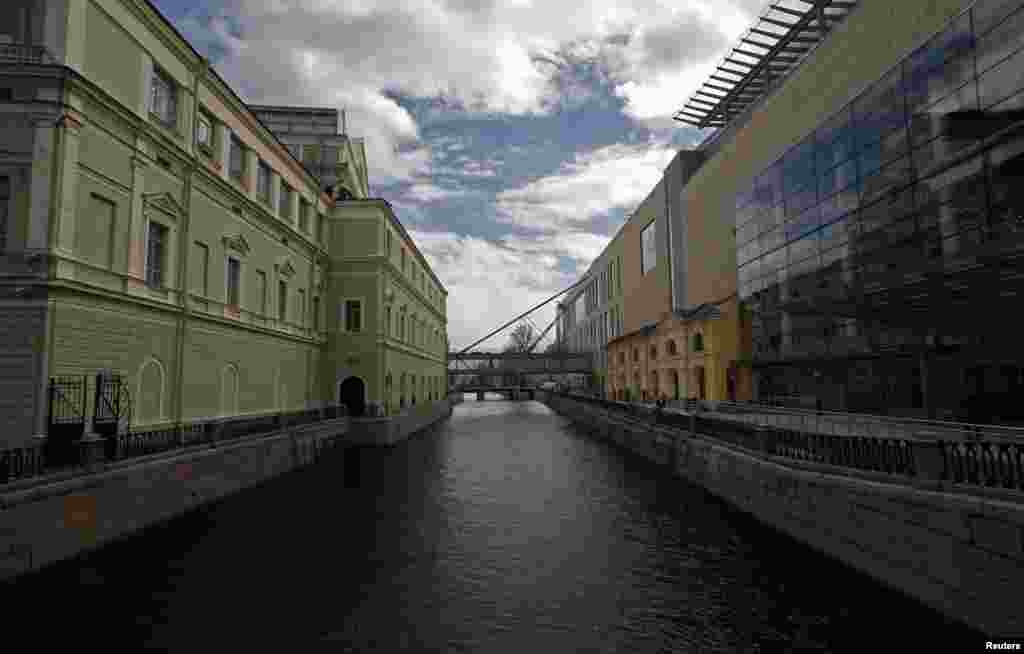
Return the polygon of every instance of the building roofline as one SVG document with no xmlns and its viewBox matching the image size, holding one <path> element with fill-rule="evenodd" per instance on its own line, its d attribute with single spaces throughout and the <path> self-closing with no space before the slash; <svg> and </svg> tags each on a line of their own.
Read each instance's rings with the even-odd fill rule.
<svg viewBox="0 0 1024 654">
<path fill-rule="evenodd" d="M 425 268 L 446 297 L 448 294 L 448 290 L 435 273 L 432 266 L 426 259 L 419 247 L 401 222 L 389 201 L 383 198 L 356 198 L 358 199 L 341 200 L 337 200 L 334 205 L 335 208 L 340 208 L 347 204 L 351 205 L 370 204 L 385 208 L 400 231 L 411 245 L 413 250 L 425 266 Z"/>
<path fill-rule="evenodd" d="M 302 162 L 292 154 L 285 144 L 278 139 L 275 133 L 264 124 L 250 107 L 224 79 L 219 74 L 208 59 L 197 50 L 191 43 L 161 11 L 152 0 L 136 0 L 147 7 L 174 34 L 195 56 L 206 75 L 213 78 L 236 101 L 240 104 L 256 123 L 260 127 L 277 143 L 300 168 L 318 191 L 319 200 L 325 200 L 325 205 L 329 207 L 331 203 L 330 197 L 320 186 L 320 180 L 310 172 Z M 194 70 L 190 72 L 197 74 Z"/>
</svg>

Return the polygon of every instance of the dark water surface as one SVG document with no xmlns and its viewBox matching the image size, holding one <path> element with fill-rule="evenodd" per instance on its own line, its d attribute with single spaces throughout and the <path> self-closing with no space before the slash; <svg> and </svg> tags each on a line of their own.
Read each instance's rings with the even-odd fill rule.
<svg viewBox="0 0 1024 654">
<path fill-rule="evenodd" d="M 946 644 L 940 651 L 976 651 L 984 638 L 775 532 L 659 468 L 577 432 L 541 404 L 489 401 L 459 405 L 449 423 L 393 449 L 361 450 L 360 487 L 346 488 L 339 465 L 327 462 L 283 477 L 85 556 L 2 587 L 6 636 L 43 652 L 56 638 L 116 651 L 459 652 L 534 654 L 569 652 L 652 652 L 894 651 L 897 643 Z M 967 643 L 971 650 L 949 649 Z"/>
</svg>

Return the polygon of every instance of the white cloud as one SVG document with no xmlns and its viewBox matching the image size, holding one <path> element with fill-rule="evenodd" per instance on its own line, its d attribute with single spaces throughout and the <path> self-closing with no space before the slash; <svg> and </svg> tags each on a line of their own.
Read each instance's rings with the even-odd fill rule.
<svg viewBox="0 0 1024 654">
<path fill-rule="evenodd" d="M 499 220 L 542 232 L 563 232 L 584 228 L 590 221 L 614 209 L 632 210 L 650 193 L 676 152 L 668 145 L 655 143 L 634 145 L 618 144 L 602 148 L 576 157 L 573 163 L 565 164 L 557 173 L 534 181 L 522 187 L 499 192 L 497 205 Z"/>
<path fill-rule="evenodd" d="M 412 184 L 404 193 L 411 199 L 423 203 L 428 203 L 465 195 L 467 193 L 463 190 L 442 188 L 429 183 L 420 182 Z"/>
<path fill-rule="evenodd" d="M 472 110 L 515 113 L 543 112 L 580 103 L 588 91 L 559 77 L 572 56 L 604 59 L 620 94 L 628 100 L 628 111 L 637 119 L 652 119 L 677 109 L 697 81 L 690 69 L 722 51 L 729 36 L 749 23 L 752 0 L 583 0 L 568 2 L 393 0 L 336 2 L 321 0 L 223 0 L 220 18 L 207 25 L 188 17 L 181 24 L 195 42 L 227 51 L 216 67 L 250 102 L 324 105 L 346 108 L 350 134 L 366 137 L 373 185 L 411 178 L 417 169 L 398 155 L 399 149 L 416 143 L 419 137 L 414 118 L 390 97 L 391 92 L 420 97 L 446 97 Z M 237 38 L 227 25 L 237 26 Z"/>
</svg>

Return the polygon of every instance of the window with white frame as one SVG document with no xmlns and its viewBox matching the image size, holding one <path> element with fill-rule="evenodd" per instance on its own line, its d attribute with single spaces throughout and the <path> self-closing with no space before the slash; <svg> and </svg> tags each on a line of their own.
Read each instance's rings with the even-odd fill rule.
<svg viewBox="0 0 1024 654">
<path fill-rule="evenodd" d="M 212 155 L 214 146 L 214 136 L 213 127 L 214 123 L 211 117 L 201 110 L 198 116 L 196 129 L 197 133 L 197 143 L 202 151 L 209 155 Z"/>
<path fill-rule="evenodd" d="M 271 169 L 263 160 L 258 161 L 257 178 L 257 194 L 264 202 L 269 203 L 271 198 Z"/>
<path fill-rule="evenodd" d="M 177 86 L 170 76 L 165 72 L 154 66 L 151 85 L 151 96 L 150 111 L 155 116 L 166 126 L 174 128 L 177 124 Z"/>
<path fill-rule="evenodd" d="M 232 134 L 231 141 L 229 168 L 229 176 L 240 183 L 244 181 L 246 162 L 246 148 L 242 142 L 236 135 Z"/>
<path fill-rule="evenodd" d="M 146 263 L 146 285 L 152 288 L 160 289 L 164 287 L 166 264 L 166 255 L 168 243 L 168 228 L 159 222 L 151 220 L 148 224 L 147 232 Z"/>
<path fill-rule="evenodd" d="M 654 268 L 656 264 L 656 221 L 652 221 L 641 231 L 641 254 L 642 274 L 645 274 Z"/>
<path fill-rule="evenodd" d="M 345 331 L 356 333 L 362 331 L 362 301 L 357 299 L 350 299 L 344 301 L 344 323 Z"/>
</svg>

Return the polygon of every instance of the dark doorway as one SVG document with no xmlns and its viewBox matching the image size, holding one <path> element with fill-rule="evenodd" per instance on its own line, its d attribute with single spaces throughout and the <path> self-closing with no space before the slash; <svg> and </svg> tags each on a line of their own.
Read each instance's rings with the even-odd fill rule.
<svg viewBox="0 0 1024 654">
<path fill-rule="evenodd" d="M 350 416 L 359 417 L 365 415 L 365 384 L 359 377 L 349 377 L 341 384 L 339 392 L 339 402 L 345 405 Z"/>
</svg>

